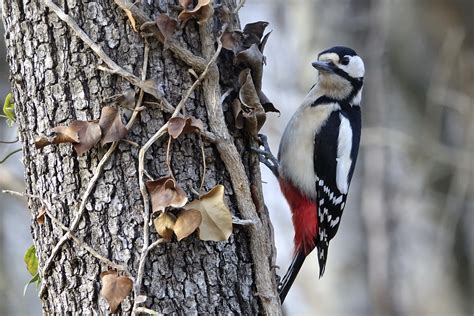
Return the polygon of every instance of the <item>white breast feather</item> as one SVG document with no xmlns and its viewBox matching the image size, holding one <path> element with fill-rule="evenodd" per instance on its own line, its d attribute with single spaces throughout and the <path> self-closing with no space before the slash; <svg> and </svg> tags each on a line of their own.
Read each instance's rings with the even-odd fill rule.
<svg viewBox="0 0 474 316">
<path fill-rule="evenodd" d="M 338 139 L 337 156 L 336 179 L 336 184 L 340 192 L 347 195 L 348 189 L 348 177 L 352 161 L 350 156 L 352 147 L 352 131 L 349 120 L 340 113 L 340 120 L 341 120 Z"/>
<path fill-rule="evenodd" d="M 280 169 L 280 174 L 289 179 L 295 184 L 299 184 L 302 191 L 308 196 L 316 199 L 316 188 L 315 184 L 317 180 L 314 170 L 314 143 L 315 135 L 333 111 L 340 109 L 339 105 L 335 103 L 328 104 L 311 107 L 311 103 L 317 98 L 310 93 L 302 105 L 293 116 L 286 128 L 281 141 L 279 153 Z"/>
</svg>

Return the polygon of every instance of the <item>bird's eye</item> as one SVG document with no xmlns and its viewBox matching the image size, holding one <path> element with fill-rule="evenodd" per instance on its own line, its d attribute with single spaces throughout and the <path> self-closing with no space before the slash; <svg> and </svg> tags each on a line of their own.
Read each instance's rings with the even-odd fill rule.
<svg viewBox="0 0 474 316">
<path fill-rule="evenodd" d="M 348 57 L 344 57 L 342 58 L 340 63 L 343 65 L 348 65 L 349 61 L 349 58 Z"/>
</svg>

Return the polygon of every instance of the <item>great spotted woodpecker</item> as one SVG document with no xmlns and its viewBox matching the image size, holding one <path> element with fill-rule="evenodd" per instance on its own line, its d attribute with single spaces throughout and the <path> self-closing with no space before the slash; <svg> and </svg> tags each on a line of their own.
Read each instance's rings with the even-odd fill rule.
<svg viewBox="0 0 474 316">
<path fill-rule="evenodd" d="M 281 189 L 290 207 L 295 231 L 294 244 L 294 256 L 291 264 L 281 283 L 280 290 L 280 298 L 283 302 L 307 255 L 316 247 L 318 251 L 320 277 L 324 274 L 330 240 L 334 237 L 339 227 L 358 153 L 361 131 L 361 113 L 360 106 L 365 68 L 362 59 L 350 48 L 337 46 L 321 52 L 318 56 L 318 60 L 311 64 L 319 71 L 319 78 L 287 125 L 280 144 L 277 161 L 273 158 L 272 162 L 268 160 L 268 145 L 263 138 L 266 151 L 260 151 L 261 160 L 270 167 L 278 177 Z"/>
</svg>

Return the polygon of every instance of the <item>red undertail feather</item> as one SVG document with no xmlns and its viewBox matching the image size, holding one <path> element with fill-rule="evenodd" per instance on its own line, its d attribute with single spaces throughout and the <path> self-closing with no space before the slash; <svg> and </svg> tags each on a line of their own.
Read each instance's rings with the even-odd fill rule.
<svg viewBox="0 0 474 316">
<path fill-rule="evenodd" d="M 294 251 L 295 255 L 302 250 L 306 256 L 308 254 L 314 249 L 318 225 L 317 208 L 316 202 L 309 199 L 305 196 L 295 187 L 289 182 L 287 180 L 280 177 L 279 181 L 281 190 L 285 197 L 291 209 L 293 223 L 295 230 L 294 244 L 295 248 Z"/>
</svg>

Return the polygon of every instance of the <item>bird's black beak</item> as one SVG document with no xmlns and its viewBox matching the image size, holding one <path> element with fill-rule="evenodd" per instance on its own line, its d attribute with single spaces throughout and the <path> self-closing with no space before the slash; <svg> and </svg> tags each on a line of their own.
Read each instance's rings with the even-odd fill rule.
<svg viewBox="0 0 474 316">
<path fill-rule="evenodd" d="M 312 64 L 313 67 L 322 72 L 334 72 L 334 71 L 336 67 L 332 62 L 328 61 L 314 61 Z"/>
</svg>

